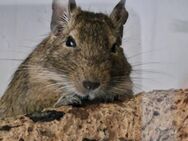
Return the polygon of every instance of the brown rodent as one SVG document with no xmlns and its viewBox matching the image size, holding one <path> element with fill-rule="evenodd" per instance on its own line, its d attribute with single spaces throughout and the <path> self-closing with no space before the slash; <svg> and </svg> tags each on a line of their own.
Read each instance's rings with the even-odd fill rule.
<svg viewBox="0 0 188 141">
<path fill-rule="evenodd" d="M 51 32 L 48 37 L 43 40 L 36 48 L 19 67 L 14 76 L 0 102 L 0 116 L 3 117 L 12 116 L 40 111 L 46 108 L 54 106 L 56 107 L 64 105 L 81 104 L 85 98 L 90 101 L 98 99 L 98 100 L 111 101 L 118 97 L 126 97 L 132 95 L 132 83 L 130 75 L 132 69 L 125 56 L 121 47 L 123 34 L 123 27 L 126 22 L 129 14 L 125 8 L 125 0 L 121 0 L 115 7 L 110 15 L 106 15 L 102 13 L 95 13 L 81 10 L 76 4 L 75 0 L 69 0 L 69 5 L 67 9 L 59 0 L 54 0 L 52 8 L 53 10 L 51 26 Z"/>
</svg>

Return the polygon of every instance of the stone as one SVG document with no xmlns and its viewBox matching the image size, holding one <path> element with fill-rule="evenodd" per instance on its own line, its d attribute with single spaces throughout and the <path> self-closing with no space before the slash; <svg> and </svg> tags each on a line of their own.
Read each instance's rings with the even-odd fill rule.
<svg viewBox="0 0 188 141">
<path fill-rule="evenodd" d="M 161 140 L 170 141 L 188 141 L 188 90 L 156 90 L 151 92 L 145 92 L 138 94 L 133 98 L 122 101 L 118 101 L 111 103 L 104 103 L 92 104 L 81 107 L 64 106 L 56 109 L 49 109 L 43 112 L 44 117 L 38 118 L 39 113 L 27 115 L 22 115 L 15 118 L 8 118 L 0 120 L 0 141 L 142 141 L 163 141 Z M 48 114 L 48 118 L 44 116 Z"/>
</svg>

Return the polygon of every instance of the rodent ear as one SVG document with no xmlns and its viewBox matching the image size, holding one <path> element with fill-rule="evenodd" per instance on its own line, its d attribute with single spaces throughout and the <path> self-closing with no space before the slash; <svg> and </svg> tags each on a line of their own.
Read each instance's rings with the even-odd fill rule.
<svg viewBox="0 0 188 141">
<path fill-rule="evenodd" d="M 74 0 L 69 0 L 69 14 L 70 14 L 77 8 L 76 1 Z"/>
<path fill-rule="evenodd" d="M 52 7 L 52 14 L 51 25 L 51 29 L 52 33 L 56 35 L 61 32 L 62 32 L 65 26 L 69 20 L 71 16 L 71 14 L 77 6 L 76 7 L 76 3 L 75 0 L 69 0 L 68 5 L 66 0 L 53 0 Z"/>
<path fill-rule="evenodd" d="M 121 38 L 123 35 L 123 26 L 126 22 L 128 18 L 128 14 L 129 16 L 127 9 L 126 11 L 125 4 L 126 0 L 121 0 L 115 7 L 110 15 L 110 17 L 114 25 L 114 26 L 118 28 L 119 31 L 120 29 Z"/>
<path fill-rule="evenodd" d="M 69 19 L 67 19 L 68 17 L 67 10 L 68 12 L 67 8 L 67 4 L 65 0 L 53 0 L 52 7 L 52 14 L 51 25 L 51 29 L 52 33 L 56 34 L 62 30 L 64 26 L 64 23 Z"/>
</svg>

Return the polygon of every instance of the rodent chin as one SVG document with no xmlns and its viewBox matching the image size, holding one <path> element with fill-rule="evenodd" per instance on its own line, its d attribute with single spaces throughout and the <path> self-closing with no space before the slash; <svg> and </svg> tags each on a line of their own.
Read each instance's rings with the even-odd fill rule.
<svg viewBox="0 0 188 141">
<path fill-rule="evenodd" d="M 88 98 L 90 100 L 94 100 L 96 98 L 95 94 L 90 94 Z"/>
<path fill-rule="evenodd" d="M 96 97 L 96 92 L 94 92 L 90 91 L 92 92 L 81 93 L 77 92 L 79 93 L 76 93 L 76 95 L 84 99 L 94 100 L 97 96 Z"/>
</svg>

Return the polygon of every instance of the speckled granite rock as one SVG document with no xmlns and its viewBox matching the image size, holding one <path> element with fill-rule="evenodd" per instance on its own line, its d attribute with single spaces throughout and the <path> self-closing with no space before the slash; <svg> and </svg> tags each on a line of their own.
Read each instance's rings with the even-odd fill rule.
<svg viewBox="0 0 188 141">
<path fill-rule="evenodd" d="M 147 93 L 138 94 L 135 98 L 127 101 L 108 104 L 95 104 L 84 107 L 62 107 L 53 111 L 51 117 L 47 120 L 34 118 L 30 116 L 30 117 L 21 116 L 16 119 L 8 119 L 0 120 L 0 141 L 142 141 L 188 141 L 188 90 L 171 90 L 167 91 L 155 91 Z M 41 121 L 36 122 L 37 120 Z"/>
<path fill-rule="evenodd" d="M 170 90 L 168 91 L 155 91 L 147 93 L 145 93 L 142 97 L 142 140 L 147 141 L 188 141 L 188 90 Z"/>
</svg>

